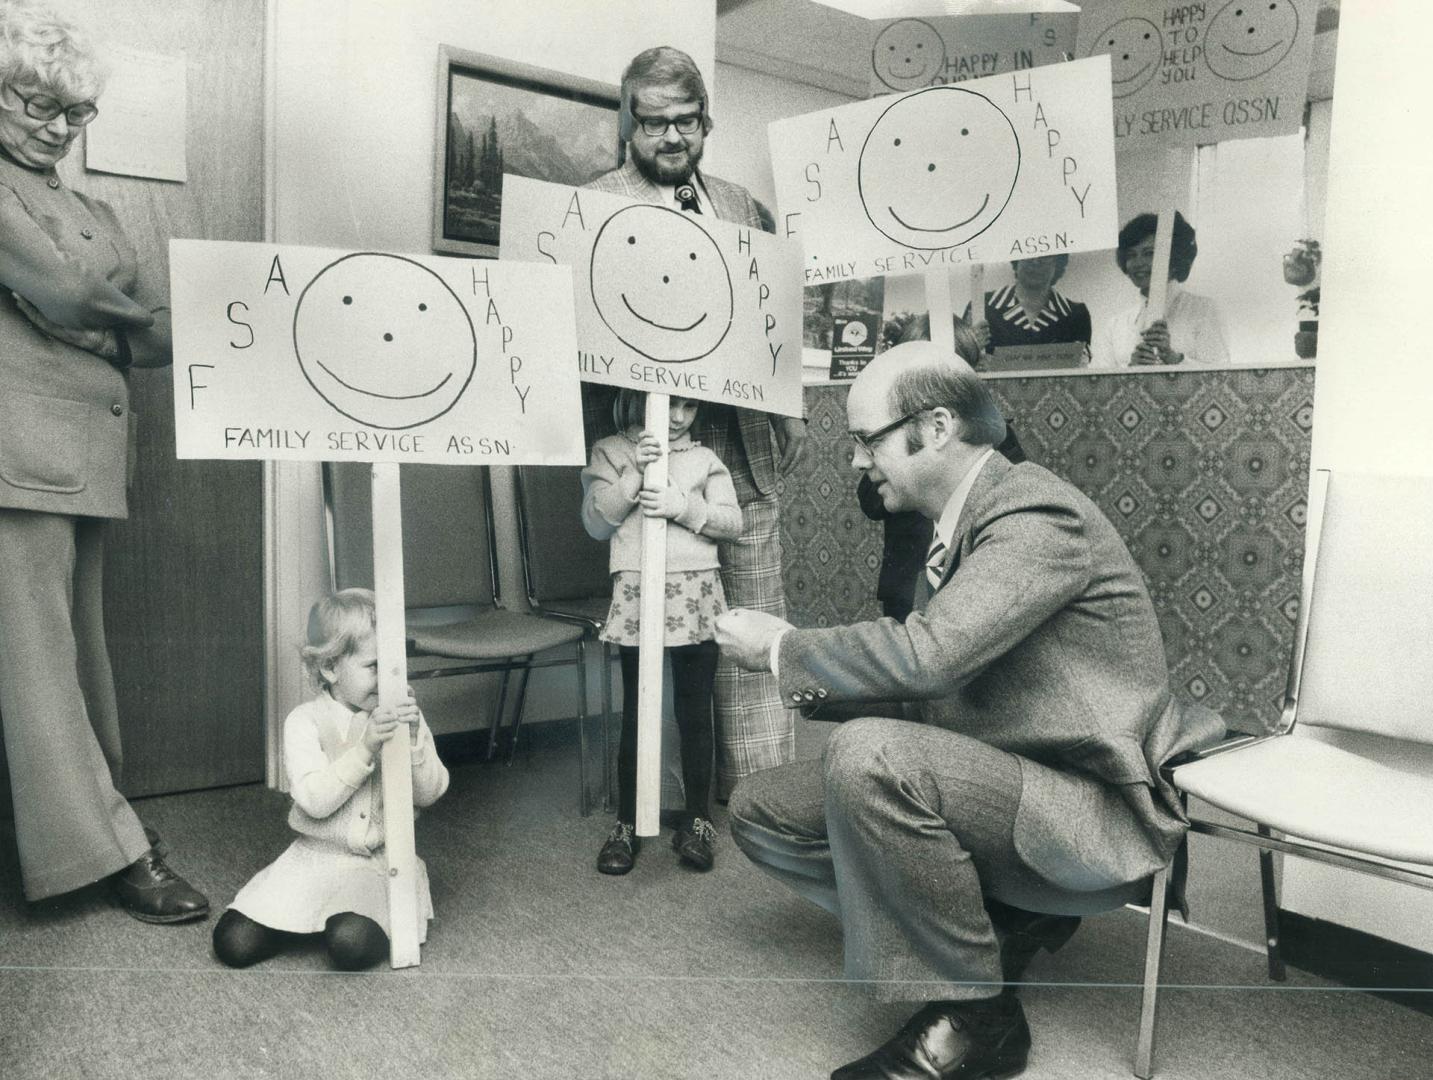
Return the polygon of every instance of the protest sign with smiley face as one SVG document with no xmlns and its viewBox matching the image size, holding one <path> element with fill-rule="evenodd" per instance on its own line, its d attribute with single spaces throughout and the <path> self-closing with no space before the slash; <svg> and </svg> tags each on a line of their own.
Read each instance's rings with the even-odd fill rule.
<svg viewBox="0 0 1433 1080">
<path fill-rule="evenodd" d="M 842 279 L 920 272 L 939 267 L 1113 247 L 1117 229 L 1113 137 L 1105 118 L 1110 96 L 1109 60 L 1102 56 L 881 97 L 775 122 L 768 127 L 778 204 L 778 233 L 801 239 L 803 284 L 809 286 Z"/>
<path fill-rule="evenodd" d="M 215 241 L 171 241 L 176 446 L 179 458 L 334 460 L 440 463 L 576 464 L 584 460 L 579 389 L 571 361 L 575 340 L 570 276 L 549 266 L 510 266 L 460 259 Z"/>
<path fill-rule="evenodd" d="M 500 254 L 501 261 L 539 260 L 572 272 L 578 325 L 574 363 L 583 380 L 789 415 L 801 415 L 802 303 L 796 247 L 753 227 L 612 194 L 507 175 L 505 179 Z"/>
</svg>

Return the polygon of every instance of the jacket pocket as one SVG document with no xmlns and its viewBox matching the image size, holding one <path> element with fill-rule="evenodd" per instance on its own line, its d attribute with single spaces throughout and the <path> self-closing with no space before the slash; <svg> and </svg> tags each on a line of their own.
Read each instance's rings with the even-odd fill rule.
<svg viewBox="0 0 1433 1080">
<path fill-rule="evenodd" d="M 12 486 L 29 490 L 67 494 L 79 492 L 86 487 L 86 470 L 90 452 L 89 407 L 85 403 L 8 391 L 0 399 L 0 478 Z"/>
</svg>

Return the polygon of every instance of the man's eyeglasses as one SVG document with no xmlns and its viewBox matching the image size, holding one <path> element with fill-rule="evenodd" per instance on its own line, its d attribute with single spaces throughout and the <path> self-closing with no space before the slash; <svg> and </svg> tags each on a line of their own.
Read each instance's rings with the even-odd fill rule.
<svg viewBox="0 0 1433 1080">
<path fill-rule="evenodd" d="M 659 137 L 665 135 L 669 127 L 674 127 L 679 134 L 688 135 L 695 133 L 701 126 L 703 115 L 700 111 L 694 114 L 687 114 L 673 118 L 657 117 L 644 117 L 633 114 L 645 134 L 650 137 Z"/>
<path fill-rule="evenodd" d="M 869 455 L 873 455 L 876 448 L 884 439 L 904 425 L 930 410 L 934 406 L 923 406 L 896 419 L 888 424 L 870 432 L 851 431 L 847 433 L 857 447 L 863 450 Z"/>
<path fill-rule="evenodd" d="M 48 95 L 38 94 L 27 97 L 19 92 L 13 87 L 9 87 L 11 93 L 23 103 L 25 114 L 30 118 L 48 122 L 63 114 L 71 127 L 80 127 L 86 125 L 96 117 L 98 112 L 97 105 L 92 101 L 81 102 L 66 106 Z"/>
</svg>

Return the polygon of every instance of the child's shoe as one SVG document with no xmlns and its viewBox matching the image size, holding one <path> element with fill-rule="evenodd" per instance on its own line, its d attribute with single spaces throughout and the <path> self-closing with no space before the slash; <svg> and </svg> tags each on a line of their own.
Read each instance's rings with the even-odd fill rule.
<svg viewBox="0 0 1433 1080">
<path fill-rule="evenodd" d="M 672 845 L 682 860 L 700 871 L 708 871 L 714 866 L 714 850 L 716 839 L 715 829 L 711 822 L 701 817 L 696 817 L 689 823 L 678 827 L 674 834 Z"/>
<path fill-rule="evenodd" d="M 628 873 L 633 868 L 636 856 L 640 850 L 641 843 L 640 838 L 636 836 L 632 825 L 619 820 L 613 828 L 599 852 L 597 860 L 597 868 L 600 873 L 611 875 L 620 875 Z"/>
</svg>

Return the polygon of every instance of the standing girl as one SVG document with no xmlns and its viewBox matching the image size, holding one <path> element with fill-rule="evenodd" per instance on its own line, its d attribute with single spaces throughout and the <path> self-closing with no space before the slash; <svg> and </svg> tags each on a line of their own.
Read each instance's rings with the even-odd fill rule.
<svg viewBox="0 0 1433 1080">
<path fill-rule="evenodd" d="M 310 613 L 303 662 L 322 692 L 290 713 L 284 724 L 284 761 L 293 803 L 288 823 L 300 835 L 276 861 L 258 873 L 239 893 L 214 928 L 213 945 L 217 958 L 230 967 L 246 967 L 277 954 L 293 936 L 320 933 L 333 965 L 342 970 L 361 970 L 389 954 L 388 885 L 381 775 L 377 767 L 382 745 L 403 730 L 410 737 L 414 807 L 428 807 L 446 791 L 450 776 L 436 753 L 432 736 L 411 694 L 396 707 L 378 708 L 374 592 L 357 588 L 343 590 L 316 603 Z M 426 866 L 418 859 L 419 938 L 424 941 L 432 909 Z"/>
<path fill-rule="evenodd" d="M 618 762 L 619 819 L 600 851 L 596 866 L 602 874 L 624 874 L 631 870 L 641 843 L 635 832 L 639 618 L 643 517 L 663 517 L 672 522 L 667 531 L 664 645 L 672 667 L 675 719 L 681 735 L 681 762 L 686 805 L 672 843 L 683 861 L 703 871 L 713 866 L 715 835 L 708 811 L 713 771 L 712 691 L 717 659 L 713 622 L 726 607 L 719 571 L 717 541 L 738 539 L 743 520 L 730 474 L 714 452 L 691 439 L 690 432 L 697 415 L 697 401 L 678 397 L 670 398 L 668 484 L 661 490 L 644 482 L 645 467 L 661 455 L 658 439 L 643 429 L 646 394 L 623 388 L 613 404 L 618 434 L 597 441 L 584 474 L 583 521 L 593 538 L 610 540 L 610 568 L 613 578 L 613 599 L 602 637 L 619 645 L 624 699 Z"/>
</svg>

